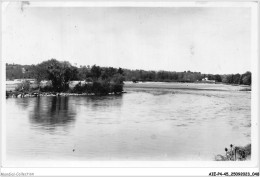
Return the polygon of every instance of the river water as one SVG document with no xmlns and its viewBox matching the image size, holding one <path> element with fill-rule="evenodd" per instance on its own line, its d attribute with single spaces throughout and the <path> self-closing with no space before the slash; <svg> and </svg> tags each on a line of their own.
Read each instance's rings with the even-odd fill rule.
<svg viewBox="0 0 260 177">
<path fill-rule="evenodd" d="M 114 96 L 81 96 L 26 98 L 6 98 L 6 148 L 7 160 L 104 160 L 189 160 L 214 160 L 215 154 L 225 154 L 224 148 L 231 144 L 243 146 L 251 142 L 251 92 L 243 91 L 235 91 L 231 89 L 208 90 L 180 89 L 182 88 L 172 89 L 137 87 L 130 86 L 125 88 L 126 94 Z"/>
</svg>

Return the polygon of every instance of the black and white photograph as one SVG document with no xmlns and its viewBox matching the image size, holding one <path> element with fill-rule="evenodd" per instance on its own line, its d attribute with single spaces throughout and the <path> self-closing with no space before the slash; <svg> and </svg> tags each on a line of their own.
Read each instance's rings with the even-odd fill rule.
<svg viewBox="0 0 260 177">
<path fill-rule="evenodd" d="M 238 170 L 232 172 L 244 172 L 246 176 L 259 176 L 259 153 L 258 147 L 259 133 L 258 94 L 259 69 L 258 62 L 257 23 L 258 2 L 236 2 L 231 3 L 195 2 L 178 3 L 168 2 L 127 3 L 113 2 L 98 3 L 22 1 L 2 2 L 2 20 L 1 25 L 2 45 L 1 70 L 2 98 L 1 102 L 2 168 L 7 167 L 154 167 L 198 167 L 202 164 L 225 167 L 257 167 L 258 171 Z M 205 173 L 204 175 L 214 176 L 214 174 Z"/>
</svg>

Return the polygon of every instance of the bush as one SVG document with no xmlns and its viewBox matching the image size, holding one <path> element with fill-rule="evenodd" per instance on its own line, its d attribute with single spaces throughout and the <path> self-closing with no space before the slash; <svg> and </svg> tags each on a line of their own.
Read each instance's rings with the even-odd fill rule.
<svg viewBox="0 0 260 177">
<path fill-rule="evenodd" d="M 113 83 L 115 84 L 111 84 L 111 92 L 118 93 L 122 92 L 123 90 L 123 84 L 119 84 Z"/>
<path fill-rule="evenodd" d="M 18 84 L 16 88 L 15 87 L 15 91 L 26 92 L 30 91 L 30 81 L 25 80 L 27 81 L 22 81 L 22 83 Z"/>
<path fill-rule="evenodd" d="M 80 94 L 84 92 L 84 88 L 81 83 L 80 81 L 79 83 L 75 85 L 75 86 L 72 90 L 73 93 L 80 93 Z"/>
<path fill-rule="evenodd" d="M 52 87 L 52 83 L 53 82 L 49 81 L 45 83 L 40 83 L 40 91 L 43 92 L 53 92 L 54 90 L 53 85 Z"/>
<path fill-rule="evenodd" d="M 53 92 L 54 88 L 50 85 L 45 85 L 47 86 L 41 86 L 40 89 L 41 92 Z"/>
<path fill-rule="evenodd" d="M 75 86 L 71 91 L 72 93 L 76 93 L 80 94 L 85 93 L 89 94 L 94 92 L 92 91 L 93 89 L 92 84 L 86 83 L 88 84 L 81 84 L 81 82 L 79 82 L 79 83 L 75 85 Z"/>
<path fill-rule="evenodd" d="M 89 93 L 87 94 L 93 93 L 96 95 L 107 95 L 110 93 L 119 93 L 123 91 L 123 84 L 119 83 L 112 82 L 111 84 L 108 80 L 97 80 L 99 81 L 94 81 L 93 84 L 88 84 L 90 83 L 85 84 L 81 84 L 81 82 L 80 82 L 77 84 L 75 86 L 71 91 L 72 93 L 76 93 L 80 94 L 85 93 Z"/>
<path fill-rule="evenodd" d="M 97 81 L 93 82 L 92 90 L 95 95 L 107 95 L 110 91 L 110 83 L 106 81 L 102 80 Z"/>
<path fill-rule="evenodd" d="M 89 93 L 93 93 L 93 88 L 92 83 L 90 84 L 86 84 L 82 87 L 84 87 L 84 93 L 91 94 Z"/>
</svg>

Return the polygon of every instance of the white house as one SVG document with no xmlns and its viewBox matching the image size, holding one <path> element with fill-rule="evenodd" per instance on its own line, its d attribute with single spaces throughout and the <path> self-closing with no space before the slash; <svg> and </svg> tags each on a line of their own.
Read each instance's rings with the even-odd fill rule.
<svg viewBox="0 0 260 177">
<path fill-rule="evenodd" d="M 217 82 L 214 80 L 209 80 L 208 77 L 206 77 L 202 79 L 202 82 L 213 83 Z"/>
</svg>

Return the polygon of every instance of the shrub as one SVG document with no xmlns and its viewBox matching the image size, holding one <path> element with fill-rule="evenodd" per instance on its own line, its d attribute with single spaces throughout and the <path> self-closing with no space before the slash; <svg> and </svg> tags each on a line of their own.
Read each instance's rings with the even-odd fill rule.
<svg viewBox="0 0 260 177">
<path fill-rule="evenodd" d="M 75 85 L 75 86 L 72 90 L 73 93 L 83 93 L 84 92 L 84 88 L 81 83 L 80 81 L 79 83 Z"/>
<path fill-rule="evenodd" d="M 53 92 L 54 88 L 50 85 L 45 85 L 47 86 L 41 86 L 40 89 L 41 92 Z"/>
<path fill-rule="evenodd" d="M 87 93 L 88 94 L 93 93 L 92 89 L 93 90 L 92 84 L 86 83 L 88 84 L 81 84 L 81 82 L 79 82 L 79 83 L 75 85 L 75 87 L 69 92 L 81 94 L 83 93 Z"/>
<path fill-rule="evenodd" d="M 20 84 L 19 83 L 15 89 L 16 91 L 25 92 L 31 91 L 30 90 L 30 81 L 26 81 L 28 80 L 24 81 L 23 80 Z"/>
<path fill-rule="evenodd" d="M 93 88 L 92 83 L 90 84 L 85 84 L 83 85 L 84 89 L 84 93 L 91 94 L 89 93 L 93 93 Z"/>
<path fill-rule="evenodd" d="M 39 84 L 35 83 L 31 84 L 30 85 L 30 91 L 35 91 L 39 90 L 40 86 L 39 88 Z"/>
<path fill-rule="evenodd" d="M 45 83 L 40 83 L 40 91 L 43 92 L 53 92 L 54 90 L 53 85 L 52 87 L 52 83 L 53 82 L 49 81 Z"/>
<path fill-rule="evenodd" d="M 112 84 L 111 85 L 111 92 L 118 93 L 123 91 L 123 84 L 118 83 L 114 83 Z"/>
<path fill-rule="evenodd" d="M 100 80 L 98 81 L 94 81 L 93 84 L 92 88 L 93 88 L 92 90 L 95 95 L 107 95 L 110 91 L 110 83 L 104 80 Z"/>
</svg>

